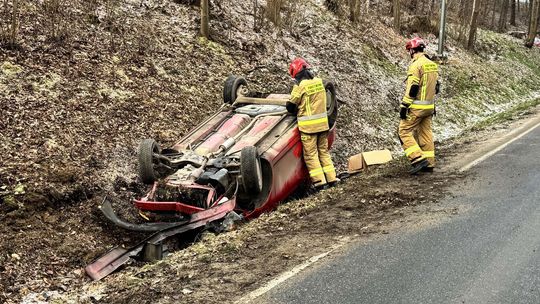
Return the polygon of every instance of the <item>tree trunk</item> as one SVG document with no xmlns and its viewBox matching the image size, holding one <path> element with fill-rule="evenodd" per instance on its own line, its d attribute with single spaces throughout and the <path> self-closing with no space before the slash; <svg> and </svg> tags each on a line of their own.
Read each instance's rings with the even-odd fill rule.
<svg viewBox="0 0 540 304">
<path fill-rule="evenodd" d="M 411 11 L 416 13 L 417 9 L 418 5 L 417 7 L 417 2 L 413 1 L 410 1 L 413 3 L 410 3 L 410 5 L 408 7 Z M 407 6 L 406 7 L 407 9 Z"/>
<path fill-rule="evenodd" d="M 534 0 L 529 0 L 528 8 L 527 13 L 527 20 L 530 20 L 533 9 L 533 6 Z M 530 22 L 527 23 L 529 23 L 529 27 L 531 26 Z"/>
<path fill-rule="evenodd" d="M 502 0 L 501 10 L 501 14 L 499 18 L 498 31 L 499 32 L 501 33 L 505 31 L 507 20 L 507 16 L 509 0 Z"/>
<path fill-rule="evenodd" d="M 487 26 L 487 19 L 489 16 L 489 1 L 482 1 L 480 5 L 481 14 L 479 14 L 479 22 L 478 20 L 479 25 L 482 25 Z"/>
<path fill-rule="evenodd" d="M 209 38 L 209 0 L 201 0 L 200 4 L 201 8 L 201 24 L 200 33 L 202 37 Z"/>
<path fill-rule="evenodd" d="M 495 28 L 495 23 L 496 11 L 497 3 L 501 1 L 493 0 L 492 12 L 490 28 L 493 29 Z"/>
<path fill-rule="evenodd" d="M 466 47 L 470 50 L 474 48 L 474 44 L 476 37 L 477 25 L 477 21 L 480 9 L 480 5 L 479 0 L 473 0 L 473 5 L 471 19 L 470 18 L 469 34 L 468 41 Z"/>
<path fill-rule="evenodd" d="M 469 2 L 465 0 L 460 0 L 459 10 L 458 12 L 459 20 L 462 20 L 459 24 L 458 36 L 457 40 L 465 45 L 466 45 L 465 40 L 466 42 L 466 31 L 470 24 L 469 25 L 470 19 L 466 17 L 468 17 L 468 6 Z"/>
<path fill-rule="evenodd" d="M 365 7 L 364 14 L 367 15 L 369 14 L 370 10 L 370 0 L 365 0 Z"/>
<path fill-rule="evenodd" d="M 17 37 L 19 26 L 19 1 L 17 0 L 13 0 L 12 6 L 11 25 L 10 29 L 11 31 L 9 39 L 9 42 L 8 42 L 11 47 L 15 47 L 15 45 L 17 41 Z M 5 7 L 7 8 L 7 4 Z"/>
<path fill-rule="evenodd" d="M 537 28 L 540 27 L 540 2 L 539 5 L 537 6 L 539 6 L 537 10 L 538 10 L 537 15 Z M 538 33 L 538 29 L 535 33 L 537 34 Z"/>
<path fill-rule="evenodd" d="M 256 32 L 258 32 L 257 22 L 258 0 L 253 0 L 253 30 Z"/>
<path fill-rule="evenodd" d="M 529 32 L 525 46 L 529 48 L 532 48 L 536 35 L 538 24 L 539 10 L 540 4 L 540 0 L 532 0 L 530 1 L 534 3 L 533 4 L 530 16 L 530 21 Z"/>
<path fill-rule="evenodd" d="M 354 23 L 358 21 L 359 2 L 361 0 L 349 0 L 349 13 L 350 11 L 349 17 L 350 21 Z"/>
<path fill-rule="evenodd" d="M 267 9 L 266 14 L 269 20 L 275 24 L 276 26 L 280 26 L 281 22 L 281 9 L 283 2 L 283 0 L 268 0 L 267 3 Z"/>
<path fill-rule="evenodd" d="M 394 0 L 393 5 L 394 27 L 394 28 L 399 34 L 401 25 L 400 19 L 401 15 L 400 4 L 400 0 Z"/>
<path fill-rule="evenodd" d="M 512 26 L 516 26 L 516 4 L 517 0 L 509 0 L 511 1 L 510 16 L 510 23 Z"/>
<path fill-rule="evenodd" d="M 530 0 L 527 6 L 527 17 L 526 15 L 528 22 L 527 21 L 528 26 L 527 33 L 527 38 L 530 32 L 531 26 L 531 21 L 530 23 L 532 9 L 533 1 L 535 0 Z"/>
</svg>

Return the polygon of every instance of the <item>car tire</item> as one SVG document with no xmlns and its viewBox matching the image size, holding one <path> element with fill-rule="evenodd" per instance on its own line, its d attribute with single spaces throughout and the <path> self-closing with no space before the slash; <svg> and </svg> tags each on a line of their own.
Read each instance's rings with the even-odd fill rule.
<svg viewBox="0 0 540 304">
<path fill-rule="evenodd" d="M 247 86 L 247 82 L 244 78 L 232 75 L 225 80 L 223 91 L 223 102 L 227 104 L 231 104 L 236 100 L 237 96 L 238 89 L 242 86 Z"/>
<path fill-rule="evenodd" d="M 337 119 L 338 115 L 338 104 L 336 96 L 336 92 L 334 84 L 331 82 L 326 82 L 325 84 L 325 88 L 327 96 L 327 113 L 329 122 L 329 126 L 331 129 L 334 125 Z"/>
<path fill-rule="evenodd" d="M 240 171 L 241 175 L 242 185 L 246 193 L 253 195 L 259 194 L 262 190 L 263 186 L 263 178 L 261 162 L 256 147 L 252 146 L 247 146 L 242 149 L 240 155 Z"/>
<path fill-rule="evenodd" d="M 145 139 L 140 143 L 138 152 L 139 166 L 139 176 L 141 180 L 144 184 L 152 184 L 159 179 L 159 173 L 155 169 L 155 165 L 159 163 L 159 160 L 154 158 L 154 153 L 159 154 L 161 151 L 159 146 L 155 140 L 151 139 Z"/>
</svg>

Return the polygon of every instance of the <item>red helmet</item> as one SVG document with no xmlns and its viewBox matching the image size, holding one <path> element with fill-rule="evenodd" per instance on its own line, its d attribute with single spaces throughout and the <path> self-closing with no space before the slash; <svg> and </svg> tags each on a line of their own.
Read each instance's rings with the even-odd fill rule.
<svg viewBox="0 0 540 304">
<path fill-rule="evenodd" d="M 299 72 L 309 67 L 308 63 L 302 58 L 295 58 L 290 64 L 289 69 L 289 73 L 293 79 L 294 78 L 295 78 Z"/>
<path fill-rule="evenodd" d="M 406 48 L 407 50 L 419 48 L 417 47 L 426 47 L 426 42 L 425 44 L 424 40 L 419 37 L 415 37 L 407 42 L 406 44 Z"/>
</svg>

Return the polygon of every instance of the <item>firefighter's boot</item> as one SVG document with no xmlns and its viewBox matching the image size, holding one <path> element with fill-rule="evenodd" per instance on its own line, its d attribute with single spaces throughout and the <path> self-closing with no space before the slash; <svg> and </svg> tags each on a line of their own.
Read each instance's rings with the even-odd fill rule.
<svg viewBox="0 0 540 304">
<path fill-rule="evenodd" d="M 409 171 L 410 174 L 412 175 L 416 174 L 420 171 L 429 166 L 429 161 L 426 159 L 421 159 L 421 160 L 411 163 L 412 167 Z"/>
<path fill-rule="evenodd" d="M 330 182 L 328 182 L 329 187 L 334 187 L 341 183 L 341 180 L 340 179 L 336 177 L 334 181 Z"/>
<path fill-rule="evenodd" d="M 421 172 L 433 173 L 434 171 L 434 167 L 428 166 L 428 167 L 423 168 L 422 167 Z"/>
</svg>

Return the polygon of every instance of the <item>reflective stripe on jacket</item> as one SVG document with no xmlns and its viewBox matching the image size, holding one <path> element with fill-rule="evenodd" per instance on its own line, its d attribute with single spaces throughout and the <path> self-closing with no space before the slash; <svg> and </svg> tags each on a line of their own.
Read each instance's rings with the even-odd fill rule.
<svg viewBox="0 0 540 304">
<path fill-rule="evenodd" d="M 403 104 L 410 105 L 409 108 L 414 109 L 434 109 L 435 89 L 438 76 L 438 68 L 437 64 L 428 59 L 423 53 L 418 53 L 414 55 L 413 61 L 409 67 L 407 77 L 407 86 L 405 94 L 402 101 Z M 410 90 L 413 85 L 418 85 L 419 89 L 416 96 L 410 96 Z"/>
<path fill-rule="evenodd" d="M 318 78 L 316 78 L 309 80 L 303 80 L 297 85 L 295 85 L 291 93 L 291 102 L 298 105 L 298 126 L 300 131 L 306 133 L 310 134 L 322 132 L 329 130 L 328 119 L 326 109 L 326 93 L 322 79 Z"/>
</svg>

